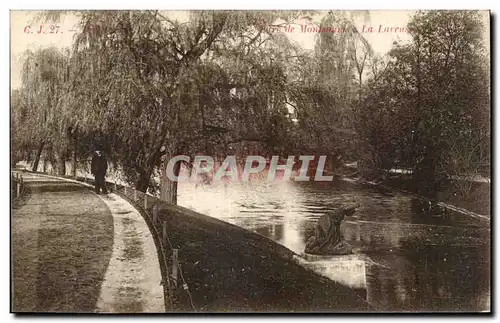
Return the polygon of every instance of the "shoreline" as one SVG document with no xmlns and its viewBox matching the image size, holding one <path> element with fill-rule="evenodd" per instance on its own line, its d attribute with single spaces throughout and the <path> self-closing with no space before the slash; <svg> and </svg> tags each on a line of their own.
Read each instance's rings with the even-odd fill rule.
<svg viewBox="0 0 500 323">
<path fill-rule="evenodd" d="M 174 312 L 335 312 L 366 312 L 375 310 L 351 288 L 324 277 L 298 264 L 296 259 L 298 255 L 288 248 L 261 235 L 212 217 L 175 205 L 165 203 L 147 194 L 148 205 L 158 204 L 158 224 L 164 221 L 173 248 L 178 249 L 178 259 L 187 287 L 180 284 L 173 290 L 174 300 Z M 144 216 L 144 209 L 140 208 L 140 203 L 134 202 L 134 192 L 130 187 L 125 194 L 123 188 L 119 186 L 116 193 L 126 198 Z M 171 265 L 172 249 L 166 248 L 165 252 L 169 268 Z M 64 179 L 72 178 L 51 175 L 41 174 Z M 158 264 L 164 275 L 166 268 Z M 161 231 L 161 225 L 154 226 Z M 190 292 L 189 298 L 185 288 Z M 113 184 L 108 182 L 110 189 Z"/>
<path fill-rule="evenodd" d="M 353 289 L 335 282 L 299 265 L 296 261 L 297 255 L 289 249 L 263 236 L 226 222 L 182 207 L 162 203 L 159 210 L 159 217 L 163 217 L 169 230 L 169 234 L 173 247 L 179 249 L 179 259 L 196 307 L 202 311 L 274 311 L 297 312 L 305 311 L 336 312 L 369 311 L 371 308 L 366 301 L 360 298 Z"/>
<path fill-rule="evenodd" d="M 357 168 L 350 165 L 345 165 L 339 168 L 339 173 L 326 172 L 326 175 L 334 175 L 339 180 L 346 182 L 368 185 L 375 187 L 379 187 L 408 195 L 409 196 L 426 202 L 430 201 L 443 208 L 480 219 L 490 221 L 491 217 L 491 179 L 487 177 L 469 178 L 465 177 L 457 177 L 447 180 L 443 186 L 438 190 L 434 192 L 436 196 L 432 197 L 419 194 L 413 186 L 411 178 L 407 173 L 394 172 L 391 176 L 377 182 L 365 180 L 360 177 L 354 177 L 351 175 L 344 175 L 355 171 L 357 174 Z M 471 182 L 469 195 L 465 198 L 460 194 L 461 192 L 454 182 L 465 181 Z"/>
</svg>

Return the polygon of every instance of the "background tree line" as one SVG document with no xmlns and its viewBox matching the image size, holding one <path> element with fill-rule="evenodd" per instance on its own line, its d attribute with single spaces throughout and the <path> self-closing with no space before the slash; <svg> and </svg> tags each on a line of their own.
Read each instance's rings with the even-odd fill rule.
<svg viewBox="0 0 500 323">
<path fill-rule="evenodd" d="M 485 46 L 482 36 L 484 28 L 477 13 L 466 11 L 434 11 L 417 13 L 408 25 L 413 40 L 408 44 L 395 44 L 389 53 L 383 71 L 368 80 L 358 103 L 355 126 L 358 136 L 359 160 L 367 173 L 399 167 L 411 170 L 413 178 L 421 193 L 436 191 L 442 183 L 453 175 L 464 176 L 475 175 L 488 168 L 490 163 L 490 96 L 489 51 Z"/>
<path fill-rule="evenodd" d="M 210 155 L 226 154 L 237 146 L 244 149 L 257 145 L 268 154 L 292 154 L 322 152 L 344 161 L 358 161 L 358 167 L 364 177 L 372 178 L 394 167 L 411 168 L 415 180 L 435 189 L 443 179 L 453 175 L 474 174 L 489 161 L 489 53 L 482 42 L 482 24 L 477 13 L 464 11 L 419 12 L 410 22 L 412 41 L 406 44 L 395 43 L 391 51 L 383 57 L 377 54 L 353 25 L 357 14 L 369 17 L 369 13 L 328 12 L 318 24 L 322 26 L 343 26 L 352 32 L 334 33 L 318 33 L 314 50 L 306 50 L 290 41 L 286 34 L 267 27 L 284 26 L 299 19 L 313 20 L 315 13 L 303 11 L 192 11 L 188 22 L 181 22 L 160 11 L 79 11 L 81 31 L 75 37 L 73 47 L 65 51 L 53 48 L 25 52 L 23 59 L 22 86 L 11 93 L 12 160 L 29 159 L 36 170 L 43 150 L 60 175 L 66 173 L 65 162 L 71 160 L 74 166 L 87 158 L 97 140 L 105 146 L 111 161 L 122 169 L 128 181 L 142 191 L 156 189 L 158 184 L 151 179 L 160 174 L 159 192 L 162 199 L 176 204 L 177 184 L 163 175 L 166 163 L 173 155 L 202 153 Z M 66 12 L 46 12 L 41 19 L 57 19 Z"/>
</svg>

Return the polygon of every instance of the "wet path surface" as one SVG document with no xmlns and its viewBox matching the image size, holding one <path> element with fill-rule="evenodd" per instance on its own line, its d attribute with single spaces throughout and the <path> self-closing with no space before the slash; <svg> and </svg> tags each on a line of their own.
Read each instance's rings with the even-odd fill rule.
<svg viewBox="0 0 500 323">
<path fill-rule="evenodd" d="M 152 313 L 165 311 L 163 296 L 162 280 L 156 248 L 148 227 L 143 218 L 135 208 L 115 193 L 101 197 L 111 211 L 114 219 L 114 244 L 110 262 L 105 276 L 97 306 L 98 312 L 117 313 Z"/>
<path fill-rule="evenodd" d="M 13 293 L 12 308 L 13 312 L 134 312 L 163 311 L 163 299 L 157 300 L 156 290 L 161 289 L 159 276 L 160 272 L 154 244 L 146 225 L 140 216 L 127 202 L 112 194 L 102 198 L 80 184 L 45 176 L 24 173 L 23 177 L 30 191 L 29 195 L 20 203 L 13 206 L 11 222 L 11 236 Z"/>
<path fill-rule="evenodd" d="M 347 219 L 342 226 L 345 240 L 357 250 L 357 255 L 348 259 L 308 259 L 308 266 L 330 278 L 361 291 L 371 305 L 380 311 L 479 311 L 489 309 L 490 261 L 490 220 L 473 218 L 462 214 L 441 209 L 430 209 L 426 203 L 408 196 L 374 187 L 342 182 L 327 183 L 293 183 L 269 185 L 244 184 L 220 185 L 197 187 L 189 183 L 180 183 L 179 204 L 256 232 L 282 244 L 297 253 L 302 255 L 307 239 L 313 234 L 316 221 L 325 211 L 334 209 L 346 203 L 357 201 L 362 205 L 353 217 Z"/>
</svg>

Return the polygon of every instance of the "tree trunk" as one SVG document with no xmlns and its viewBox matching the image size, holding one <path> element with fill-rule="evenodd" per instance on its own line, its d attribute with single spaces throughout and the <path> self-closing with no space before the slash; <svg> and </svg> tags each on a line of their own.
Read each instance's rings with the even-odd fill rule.
<svg viewBox="0 0 500 323">
<path fill-rule="evenodd" d="M 36 172 L 38 168 L 39 163 L 41 155 L 42 152 L 45 144 L 46 143 L 42 142 L 41 143 L 38 150 L 33 163 L 32 170 L 34 172 Z"/>
<path fill-rule="evenodd" d="M 139 177 L 136 186 L 137 190 L 146 193 L 150 183 L 151 173 L 152 175 L 152 169 L 146 169 L 148 170 L 140 171 L 139 173 Z"/>
<path fill-rule="evenodd" d="M 78 140 L 75 134 L 74 143 L 74 150 L 72 158 L 72 174 L 71 174 L 73 178 L 76 178 L 77 160 L 77 154 Z"/>
<path fill-rule="evenodd" d="M 336 156 L 338 155 L 334 154 L 331 153 L 327 155 L 327 167 L 326 171 L 330 172 L 334 172 L 336 168 Z"/>
<path fill-rule="evenodd" d="M 61 175 L 62 176 L 66 175 L 66 163 L 65 165 L 66 159 L 64 155 L 65 154 L 60 154 L 58 153 L 56 157 L 56 169 L 57 175 Z"/>
<path fill-rule="evenodd" d="M 168 162 L 172 156 L 166 155 L 162 165 L 161 187 L 160 194 L 160 199 L 168 203 L 177 204 L 177 193 L 178 181 L 172 181 L 168 178 L 167 173 L 167 166 Z M 181 162 L 179 161 L 174 165 L 173 172 L 175 176 L 178 176 L 180 172 Z"/>
<path fill-rule="evenodd" d="M 434 151 L 428 148 L 424 156 L 424 157 L 416 167 L 412 177 L 413 177 L 414 185 L 418 194 L 431 198 L 432 198 L 436 195 L 439 184 L 439 179 L 437 175 L 437 163 Z"/>
</svg>

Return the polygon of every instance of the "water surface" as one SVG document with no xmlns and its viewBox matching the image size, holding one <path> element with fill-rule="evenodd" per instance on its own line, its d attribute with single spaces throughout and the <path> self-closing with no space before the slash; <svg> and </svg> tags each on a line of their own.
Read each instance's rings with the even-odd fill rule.
<svg viewBox="0 0 500 323">
<path fill-rule="evenodd" d="M 477 311 L 489 309 L 490 281 L 490 238 L 489 221 L 439 209 L 430 209 L 428 204 L 412 197 L 371 186 L 356 184 L 343 181 L 328 182 L 286 182 L 269 184 L 241 183 L 205 185 L 179 183 L 179 204 L 263 235 L 285 246 L 298 254 L 303 254 L 306 241 L 313 234 L 317 219 L 327 211 L 355 201 L 361 204 L 355 215 L 347 219 L 342 226 L 345 240 L 358 251 L 357 257 L 343 261 L 315 260 L 310 263 L 320 273 L 357 290 L 362 289 L 362 294 L 375 309 L 387 311 Z"/>
</svg>

